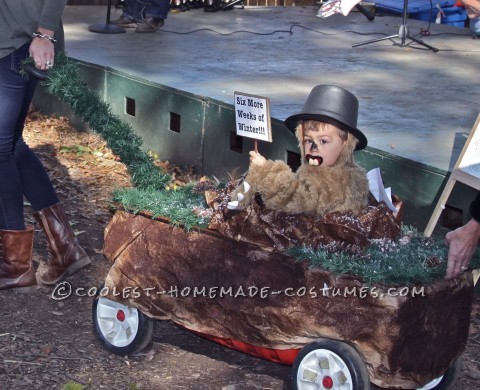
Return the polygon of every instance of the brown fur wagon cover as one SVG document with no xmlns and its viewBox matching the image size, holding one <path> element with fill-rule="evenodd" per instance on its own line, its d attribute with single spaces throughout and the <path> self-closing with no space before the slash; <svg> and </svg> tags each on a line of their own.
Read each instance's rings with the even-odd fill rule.
<svg viewBox="0 0 480 390">
<path fill-rule="evenodd" d="M 154 220 L 146 216 L 117 211 L 105 231 L 104 255 L 113 263 L 105 282 L 112 299 L 125 301 L 153 318 L 169 320 L 194 331 L 218 337 L 235 339 L 262 347 L 280 349 L 300 348 L 318 338 L 326 337 L 350 342 L 364 356 L 372 383 L 382 387 L 411 388 L 418 387 L 443 374 L 454 360 L 464 351 L 468 334 L 473 293 L 473 279 L 471 273 L 465 273 L 453 280 L 442 280 L 426 286 L 406 287 L 369 286 L 354 277 L 335 275 L 320 268 L 313 268 L 278 251 L 268 250 L 254 243 L 238 241 L 212 229 L 199 229 L 189 232 L 181 228 L 172 228 L 166 220 Z"/>
</svg>

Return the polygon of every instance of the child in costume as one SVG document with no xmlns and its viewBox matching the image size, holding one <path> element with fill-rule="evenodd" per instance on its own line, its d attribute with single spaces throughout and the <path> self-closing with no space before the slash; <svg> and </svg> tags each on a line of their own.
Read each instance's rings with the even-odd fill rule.
<svg viewBox="0 0 480 390">
<path fill-rule="evenodd" d="M 232 193 L 228 208 L 233 209 L 241 209 L 252 199 L 255 194 L 259 194 L 266 208 L 279 210 L 289 213 L 301 213 L 318 216 L 333 212 L 350 212 L 357 214 L 367 205 L 369 192 L 368 180 L 365 171 L 354 163 L 353 151 L 365 148 L 367 144 L 366 136 L 357 128 L 358 100 L 352 93 L 340 87 L 331 85 L 317 85 L 310 93 L 301 112 L 285 119 L 286 127 L 297 135 L 301 152 L 302 164 L 295 174 L 285 162 L 268 160 L 255 151 L 250 152 L 250 168 L 244 182 Z"/>
</svg>

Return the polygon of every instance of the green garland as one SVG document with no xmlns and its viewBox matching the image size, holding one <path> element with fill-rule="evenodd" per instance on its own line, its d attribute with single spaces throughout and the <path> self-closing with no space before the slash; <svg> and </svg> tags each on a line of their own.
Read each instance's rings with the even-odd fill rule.
<svg viewBox="0 0 480 390">
<path fill-rule="evenodd" d="M 99 98 L 97 94 L 88 88 L 78 75 L 79 71 L 78 66 L 72 61 L 68 60 L 66 56 L 60 53 L 56 57 L 55 66 L 48 71 L 47 78 L 41 82 L 47 92 L 55 96 L 61 101 L 69 105 L 77 116 L 90 126 L 92 130 L 103 138 L 112 152 L 120 158 L 122 162 L 126 165 L 135 187 L 143 189 L 162 189 L 170 182 L 171 176 L 162 172 L 155 166 L 151 157 L 141 147 L 143 143 L 142 139 L 134 133 L 130 125 L 112 113 L 110 106 Z"/>
<path fill-rule="evenodd" d="M 410 226 L 403 225 L 400 237 L 396 241 L 384 240 L 374 240 L 365 252 L 352 254 L 341 252 L 333 252 L 326 248 L 313 249 L 306 247 L 297 247 L 289 250 L 288 254 L 300 260 L 306 260 L 313 266 L 318 266 L 337 275 L 347 274 L 359 277 L 368 284 L 402 285 L 427 284 L 438 279 L 442 279 L 446 272 L 448 249 L 441 239 L 425 237 Z M 478 249 L 470 263 L 470 267 L 474 269 L 480 267 L 480 253 Z"/>
<path fill-rule="evenodd" d="M 78 75 L 79 71 L 77 64 L 68 59 L 63 53 L 56 54 L 55 64 L 46 74 L 46 78 L 40 82 L 46 91 L 71 107 L 75 115 L 87 123 L 92 131 L 104 139 L 111 150 L 126 166 L 131 177 L 134 188 L 115 189 L 113 196 L 113 200 L 122 204 L 125 209 L 136 214 L 140 210 L 150 212 L 154 216 L 162 216 L 171 219 L 173 225 L 183 225 L 186 229 L 190 229 L 194 226 L 205 226 L 205 218 L 193 214 L 193 206 L 205 207 L 205 202 L 197 195 L 191 193 L 191 186 L 176 190 L 168 190 L 172 177 L 155 166 L 153 158 L 142 148 L 143 141 L 133 130 L 130 125 L 112 113 L 110 106 L 99 98 L 97 94 L 89 89 Z M 24 62 L 24 66 L 33 63 L 33 59 L 29 58 Z M 28 77 L 27 71 L 23 69 L 24 76 Z"/>
<path fill-rule="evenodd" d="M 203 217 L 200 215 L 196 215 L 191 211 L 195 209 L 202 210 L 206 207 L 203 194 L 196 194 L 192 191 L 193 183 L 172 190 L 158 191 L 149 189 L 123 188 L 119 189 L 114 192 L 113 200 L 121 204 L 128 211 L 134 214 L 146 211 L 151 214 L 151 218 L 164 217 L 169 218 L 170 224 L 174 226 L 182 226 L 188 231 L 195 227 L 206 227 L 208 224 L 208 217 Z"/>
</svg>

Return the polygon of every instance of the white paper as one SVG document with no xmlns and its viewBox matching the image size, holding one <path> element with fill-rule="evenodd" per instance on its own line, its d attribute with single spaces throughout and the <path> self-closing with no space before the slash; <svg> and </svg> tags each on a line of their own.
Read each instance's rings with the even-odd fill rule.
<svg viewBox="0 0 480 390">
<path fill-rule="evenodd" d="M 376 200 L 379 202 L 383 201 L 392 211 L 397 211 L 395 207 L 392 202 L 391 189 L 390 187 L 385 189 L 381 175 L 380 168 L 374 168 L 367 173 L 367 177 L 369 182 L 369 187 L 370 191 Z"/>
<path fill-rule="evenodd" d="M 350 12 L 361 0 L 331 0 L 320 7 L 319 12 L 318 10 L 317 16 L 322 18 L 326 18 L 335 14 L 341 14 L 347 16 Z"/>
</svg>

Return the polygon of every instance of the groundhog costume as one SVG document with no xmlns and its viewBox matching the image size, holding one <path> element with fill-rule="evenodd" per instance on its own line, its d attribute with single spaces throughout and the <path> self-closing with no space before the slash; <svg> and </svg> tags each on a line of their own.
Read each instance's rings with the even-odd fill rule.
<svg viewBox="0 0 480 390">
<path fill-rule="evenodd" d="M 243 184 L 232 193 L 229 208 L 240 208 L 249 203 L 256 193 L 260 195 L 265 207 L 291 213 L 303 213 L 318 216 L 335 211 L 359 213 L 368 203 L 369 186 L 365 171 L 355 164 L 353 152 L 367 147 L 367 138 L 357 127 L 358 110 L 359 104 L 357 98 L 350 92 L 340 87 L 331 85 L 317 85 L 310 93 L 300 113 L 288 117 L 285 121 L 287 128 L 296 134 L 301 152 L 302 164 L 295 174 L 285 162 L 268 160 L 261 166 L 252 164 Z M 329 123 L 347 132 L 347 139 L 337 160 L 332 166 L 310 165 L 306 159 L 303 143 L 303 128 L 302 123 L 305 119 Z"/>
</svg>

